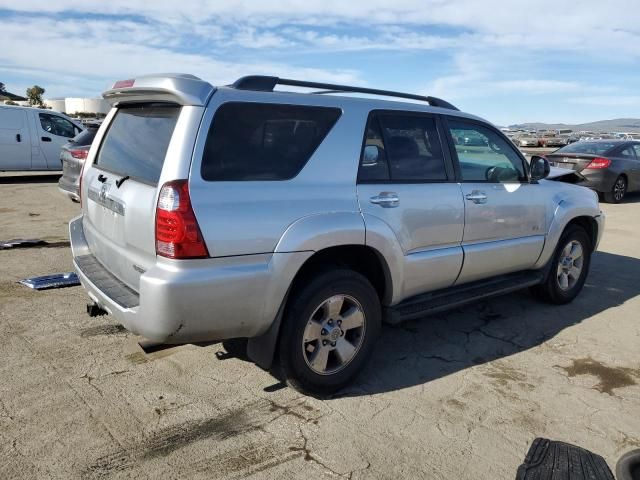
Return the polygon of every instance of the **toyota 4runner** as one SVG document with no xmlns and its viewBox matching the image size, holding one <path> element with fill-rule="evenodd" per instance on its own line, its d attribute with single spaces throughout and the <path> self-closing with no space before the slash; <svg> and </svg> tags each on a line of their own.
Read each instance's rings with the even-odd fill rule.
<svg viewBox="0 0 640 480">
<path fill-rule="evenodd" d="M 152 341 L 171 344 L 248 337 L 247 354 L 257 364 L 268 369 L 277 356 L 288 381 L 302 391 L 329 392 L 346 385 L 363 366 L 375 346 L 383 321 L 396 323 L 486 297 L 528 287 L 543 300 L 561 305 L 574 299 L 583 286 L 605 222 L 594 191 L 549 179 L 550 166 L 543 157 L 534 158 L 530 165 L 508 139 L 489 122 L 460 111 L 444 100 L 403 93 L 260 76 L 243 77 L 230 86 L 216 87 L 191 75 L 155 75 L 117 82 L 103 95 L 113 106 L 91 146 L 79 186 L 83 213 L 69 224 L 74 266 L 96 309 L 105 310 L 129 330 Z M 409 99 L 413 102 L 345 96 L 345 92 Z M 283 86 L 312 88 L 311 94 L 275 91 Z"/>
</svg>

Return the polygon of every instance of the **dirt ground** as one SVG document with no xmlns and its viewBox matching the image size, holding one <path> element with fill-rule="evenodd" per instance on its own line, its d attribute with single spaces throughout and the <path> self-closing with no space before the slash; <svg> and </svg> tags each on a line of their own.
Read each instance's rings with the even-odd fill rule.
<svg viewBox="0 0 640 480">
<path fill-rule="evenodd" d="M 513 479 L 533 439 L 540 436 L 573 443 L 603 455 L 612 469 L 621 454 L 640 445 L 640 195 L 632 196 L 622 205 L 602 205 L 607 215 L 606 231 L 584 291 L 573 304 L 559 307 L 540 304 L 523 292 L 481 302 L 447 313 L 395 327 L 385 327 L 371 362 L 352 387 L 329 399 L 308 398 L 280 384 L 277 378 L 235 355 L 230 345 L 182 346 L 145 355 L 133 336 L 107 317 L 88 318 L 84 309 L 88 298 L 80 287 L 37 292 L 15 283 L 22 278 L 72 270 L 66 223 L 80 210 L 57 191 L 56 176 L 0 177 L 0 241 L 18 237 L 47 239 L 51 247 L 0 251 L 0 479 L 68 478 L 346 478 Z"/>
</svg>

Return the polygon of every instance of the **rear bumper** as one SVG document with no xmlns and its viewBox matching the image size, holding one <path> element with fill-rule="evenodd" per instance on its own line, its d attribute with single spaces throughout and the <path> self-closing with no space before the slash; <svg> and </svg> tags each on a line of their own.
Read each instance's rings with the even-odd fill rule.
<svg viewBox="0 0 640 480">
<path fill-rule="evenodd" d="M 83 257 L 92 255 L 84 235 L 81 215 L 70 222 L 70 235 L 74 266 L 82 285 L 92 300 L 105 310 L 127 329 L 153 341 L 165 343 L 179 343 L 259 336 L 266 331 L 275 318 L 279 307 L 296 272 L 312 252 L 302 252 L 250 255 L 234 257 L 173 261 L 158 257 L 156 264 L 140 276 L 139 292 L 130 292 L 137 296 L 138 304 L 131 300 L 127 303 L 122 301 L 123 289 L 113 283 L 116 278 L 107 279 L 106 288 L 104 279 L 108 270 L 98 262 L 93 271 L 83 268 Z"/>
<path fill-rule="evenodd" d="M 79 193 L 79 187 L 78 178 L 73 179 L 63 174 L 58 183 L 58 187 L 61 192 L 66 194 L 73 200 L 78 201 L 80 200 Z"/>
</svg>

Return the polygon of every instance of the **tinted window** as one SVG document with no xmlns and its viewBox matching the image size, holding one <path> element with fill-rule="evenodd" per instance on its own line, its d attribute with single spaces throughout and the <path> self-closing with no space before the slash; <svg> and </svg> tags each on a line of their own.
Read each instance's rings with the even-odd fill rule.
<svg viewBox="0 0 640 480">
<path fill-rule="evenodd" d="M 607 142 L 598 142 L 580 141 L 561 148 L 553 154 L 566 153 L 589 154 L 598 155 L 603 155 L 611 149 L 615 147 L 617 143 Z"/>
<path fill-rule="evenodd" d="M 54 115 L 40 113 L 39 116 L 41 126 L 43 130 L 50 134 L 68 138 L 72 138 L 79 132 L 79 128 L 69 121 L 61 117 Z"/>
<path fill-rule="evenodd" d="M 203 179 L 211 181 L 287 180 L 297 175 L 323 140 L 340 116 L 340 110 L 335 108 L 270 104 L 238 103 L 227 103 L 218 108 L 207 137 L 202 163 L 201 172 Z"/>
<path fill-rule="evenodd" d="M 633 147 L 635 151 L 637 157 L 640 158 L 640 144 L 634 144 Z"/>
<path fill-rule="evenodd" d="M 526 176 L 522 159 L 511 144 L 496 132 L 483 126 L 465 122 L 455 119 L 448 119 L 450 132 L 454 142 L 463 181 L 485 181 L 502 183 L 526 181 Z"/>
<path fill-rule="evenodd" d="M 144 104 L 119 108 L 105 136 L 96 160 L 96 165 L 116 173 L 152 183 L 157 183 L 163 166 L 169 143 L 173 133 L 180 110 L 180 106 L 155 104 Z"/>
<path fill-rule="evenodd" d="M 393 114 L 378 114 L 370 116 L 360 163 L 359 181 L 376 180 L 407 181 L 441 181 L 447 179 L 441 145 L 434 118 L 428 116 Z"/>
<path fill-rule="evenodd" d="M 624 148 L 620 150 L 619 156 L 625 158 L 630 158 L 635 159 L 636 157 L 634 150 L 632 146 L 629 146 Z"/>
<path fill-rule="evenodd" d="M 93 141 L 97 132 L 97 128 L 88 128 L 74 137 L 71 141 L 76 146 L 89 146 Z"/>
<path fill-rule="evenodd" d="M 363 182 L 370 181 L 380 181 L 389 180 L 390 176 L 385 148 L 379 122 L 377 116 L 370 115 L 365 134 L 365 141 L 361 155 L 360 166 L 358 174 L 358 180 Z"/>
</svg>

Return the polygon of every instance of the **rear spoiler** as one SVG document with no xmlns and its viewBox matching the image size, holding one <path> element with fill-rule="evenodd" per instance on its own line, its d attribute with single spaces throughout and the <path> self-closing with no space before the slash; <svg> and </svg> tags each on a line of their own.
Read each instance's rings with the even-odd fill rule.
<svg viewBox="0 0 640 480">
<path fill-rule="evenodd" d="M 182 105 L 205 106 L 216 89 L 210 84 L 193 75 L 183 74 L 154 74 L 156 75 L 143 76 L 132 79 L 117 81 L 110 90 L 104 92 L 103 97 L 114 107 L 122 103 L 148 101 L 170 102 Z"/>
</svg>

